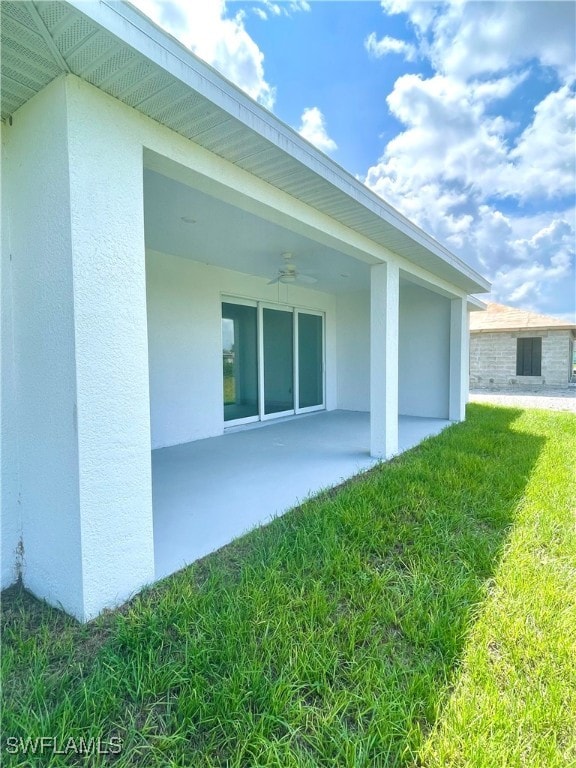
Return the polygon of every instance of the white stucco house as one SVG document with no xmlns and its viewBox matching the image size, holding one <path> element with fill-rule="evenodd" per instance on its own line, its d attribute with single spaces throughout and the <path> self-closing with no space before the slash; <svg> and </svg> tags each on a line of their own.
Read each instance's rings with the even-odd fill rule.
<svg viewBox="0 0 576 768">
<path fill-rule="evenodd" d="M 130 6 L 115 2 L 2 2 L 1 243 L 2 588 L 21 577 L 26 588 L 84 621 L 125 600 L 134 592 L 258 522 L 248 517 L 247 493 L 279 510 L 299 481 L 298 466 L 328 483 L 320 468 L 342 461 L 339 476 L 353 473 L 351 457 L 386 459 L 401 450 L 405 425 L 442 425 L 464 419 L 468 387 L 468 310 L 472 295 L 490 290 L 486 280 Z M 209 503 L 223 485 L 230 516 L 222 519 Z M 201 548 L 191 546 L 201 530 L 205 540 Z"/>
</svg>

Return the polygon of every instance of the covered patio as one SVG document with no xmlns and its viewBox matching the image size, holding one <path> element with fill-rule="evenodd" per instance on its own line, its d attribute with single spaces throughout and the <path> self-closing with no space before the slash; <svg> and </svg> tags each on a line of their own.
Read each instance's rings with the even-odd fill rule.
<svg viewBox="0 0 576 768">
<path fill-rule="evenodd" d="M 152 469 L 155 575 L 162 578 L 217 549 L 251 529 L 267 522 L 311 496 L 377 464 L 378 460 L 370 456 L 370 418 L 367 412 L 336 410 L 286 418 L 272 422 L 262 422 L 228 431 L 224 435 L 152 451 Z M 437 434 L 452 422 L 445 419 L 399 416 L 399 452 L 407 451 L 428 436 Z"/>
<path fill-rule="evenodd" d="M 2 472 L 2 585 L 8 586 L 21 576 L 27 589 L 85 622 L 125 600 L 148 583 L 211 551 L 317 491 L 393 455 L 449 422 L 464 420 L 468 378 L 468 295 L 489 289 L 489 282 L 338 165 L 126 3 L 2 3 L 3 59 L 14 61 L 10 91 L 2 90 L 3 309 L 2 346 L 8 371 L 2 389 L 4 455 L 12 458 Z M 411 439 L 405 428 L 423 426 Z M 251 430 L 236 430 L 250 420 Z"/>
</svg>

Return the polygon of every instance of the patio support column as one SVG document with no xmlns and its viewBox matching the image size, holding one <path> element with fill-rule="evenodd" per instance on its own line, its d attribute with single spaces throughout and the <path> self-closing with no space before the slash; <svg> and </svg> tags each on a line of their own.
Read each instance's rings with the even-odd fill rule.
<svg viewBox="0 0 576 768">
<path fill-rule="evenodd" d="M 370 450 L 373 457 L 387 459 L 398 453 L 398 349 L 399 327 L 399 270 L 396 264 L 388 262 L 371 267 L 371 309 L 370 332 L 370 421 L 371 441 Z"/>
<path fill-rule="evenodd" d="M 79 502 L 83 588 L 83 620 L 88 620 L 105 608 L 122 602 L 154 578 L 154 546 L 152 516 L 151 462 L 143 193 L 143 147 L 119 114 L 101 109 L 99 93 L 72 77 L 68 82 L 68 147 L 71 171 L 70 188 L 77 419 Z"/>
<path fill-rule="evenodd" d="M 29 591 L 84 621 L 122 602 L 154 578 L 143 203 L 142 146 L 114 110 L 108 112 L 91 102 L 104 96 L 73 77 L 58 78 L 17 111 L 12 126 L 1 131 L 7 152 L 3 169 L 11 189 L 9 213 L 13 303 L 13 372 L 1 389 L 11 410 L 7 440 L 17 478 L 9 479 L 11 513 L 18 516 L 18 540 L 10 540 L 10 554 Z"/>
<path fill-rule="evenodd" d="M 469 383 L 468 334 L 468 320 L 467 303 L 465 298 L 451 299 L 450 314 L 450 356 L 449 395 L 449 420 L 454 421 L 463 421 L 465 417 L 465 412 Z"/>
</svg>

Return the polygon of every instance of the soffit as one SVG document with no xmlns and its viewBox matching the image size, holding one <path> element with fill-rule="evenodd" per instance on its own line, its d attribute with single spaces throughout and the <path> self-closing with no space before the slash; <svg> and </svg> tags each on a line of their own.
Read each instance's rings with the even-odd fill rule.
<svg viewBox="0 0 576 768">
<path fill-rule="evenodd" d="M 84 2 L 86 0 L 29 2 L 1 0 L 1 72 L 2 120 L 6 119 L 34 95 L 63 73 L 72 73 L 164 125 L 428 271 L 470 293 L 489 291 L 488 281 L 396 211 L 293 131 L 125 2 Z"/>
</svg>

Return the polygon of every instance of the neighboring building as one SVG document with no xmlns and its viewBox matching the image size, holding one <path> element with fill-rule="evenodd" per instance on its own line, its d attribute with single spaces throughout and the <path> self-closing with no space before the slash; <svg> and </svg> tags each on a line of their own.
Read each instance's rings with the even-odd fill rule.
<svg viewBox="0 0 576 768">
<path fill-rule="evenodd" d="M 25 587 L 84 621 L 123 601 L 162 573 L 155 559 L 159 523 L 153 520 L 151 450 L 222 435 L 231 425 L 320 410 L 365 411 L 370 419 L 364 454 L 386 459 L 398 453 L 399 416 L 455 421 L 464 419 L 468 387 L 468 296 L 491 288 L 486 280 L 128 4 L 72 0 L 68 2 L 1 2 L 2 46 L 1 198 L 2 378 L 2 587 L 22 576 Z M 191 497 L 187 508 L 209 529 L 211 522 Z M 234 475 L 234 460 L 222 467 L 222 478 Z M 238 472 L 233 481 L 241 488 L 246 476 Z M 290 484 L 290 466 L 281 475 Z"/>
<path fill-rule="evenodd" d="M 550 387 L 567 387 L 574 378 L 574 343 L 576 336 L 576 324 L 568 323 L 560 319 L 495 303 L 488 303 L 486 311 L 470 313 L 470 388 L 495 389 L 538 389 Z"/>
</svg>

